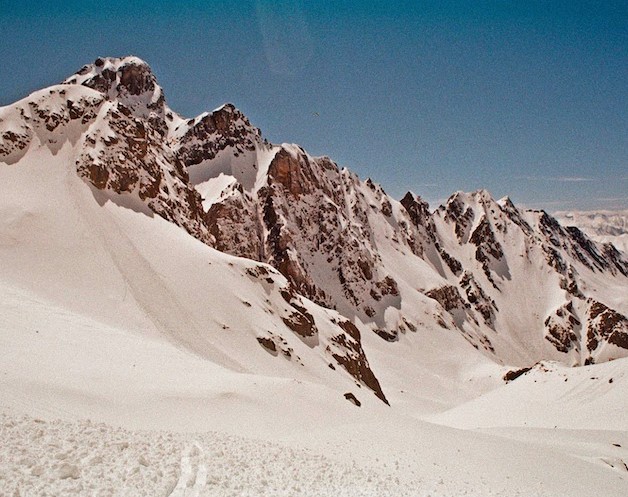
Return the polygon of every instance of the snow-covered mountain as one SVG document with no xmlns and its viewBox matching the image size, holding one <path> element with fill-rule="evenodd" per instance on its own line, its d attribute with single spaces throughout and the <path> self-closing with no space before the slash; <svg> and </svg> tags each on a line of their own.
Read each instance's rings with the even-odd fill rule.
<svg viewBox="0 0 628 497">
<path fill-rule="evenodd" d="M 488 192 L 456 193 L 433 213 L 424 201 L 410 192 L 398 202 L 370 180 L 364 181 L 326 157 L 312 157 L 297 145 L 270 145 L 244 115 L 231 104 L 187 121 L 170 110 L 148 64 L 133 58 L 98 59 L 59 85 L 42 90 L 2 110 L 0 158 L 19 172 L 39 154 L 50 154 L 90 186 L 97 203 L 109 202 L 175 223 L 197 240 L 218 250 L 275 267 L 249 265 L 244 271 L 261 284 L 272 284 L 286 310 L 276 317 L 305 343 L 322 348 L 353 376 L 385 399 L 363 349 L 361 334 L 372 333 L 387 343 L 390 354 L 405 346 L 398 338 L 427 328 L 454 331 L 497 363 L 524 367 L 548 358 L 571 365 L 604 361 L 628 355 L 627 287 L 628 261 L 612 245 L 597 244 L 576 228 L 562 226 L 545 212 L 521 211 L 506 198 L 496 202 Z M 258 333 L 257 337 L 272 353 L 285 347 L 285 333 Z M 336 327 L 322 346 L 316 311 Z M 343 350 L 342 355 L 331 351 L 335 346 Z M 317 311 L 307 310 L 315 302 Z"/>
<path fill-rule="evenodd" d="M 628 350 L 628 259 L 612 245 L 595 242 L 576 227 L 564 226 L 546 212 L 520 210 L 507 198 L 495 201 L 487 191 L 457 192 L 435 210 L 413 192 L 396 201 L 369 178 L 365 182 L 327 157 L 313 157 L 296 144 L 270 144 L 239 110 L 230 104 L 188 120 L 171 111 L 150 67 L 137 57 L 97 59 L 60 84 L 38 91 L 0 111 L 0 329 L 5 353 L 0 361 L 3 402 L 14 408 L 32 403 L 34 413 L 57 413 L 54 398 L 67 399 L 60 411 L 82 417 L 98 416 L 114 423 L 145 415 L 152 427 L 184 410 L 189 426 L 198 427 L 208 417 L 225 430 L 242 420 L 243 405 L 271 427 L 276 419 L 298 428 L 304 419 L 334 419 L 340 426 L 355 415 L 357 404 L 381 420 L 391 416 L 430 416 L 430 420 L 458 426 L 463 415 L 480 420 L 485 394 L 512 401 L 503 377 L 509 371 L 537 365 L 529 375 L 562 375 L 584 385 L 587 373 L 573 373 L 567 368 L 621 360 L 601 366 L 618 378 L 612 388 L 625 389 L 623 377 Z M 555 397 L 547 402 L 577 407 L 579 400 Z M 535 397 L 530 379 L 517 398 Z M 160 414 L 147 413 L 147 400 Z"/>
</svg>

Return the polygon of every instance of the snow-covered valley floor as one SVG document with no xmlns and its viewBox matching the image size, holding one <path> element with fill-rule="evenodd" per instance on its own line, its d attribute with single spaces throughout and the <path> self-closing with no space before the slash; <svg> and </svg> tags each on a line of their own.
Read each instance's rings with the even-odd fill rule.
<svg viewBox="0 0 628 497">
<path fill-rule="evenodd" d="M 0 440 L 1 450 L 0 483 L 6 496 L 20 495 L 167 496 L 175 497 L 212 495 L 237 496 L 258 496 L 335 495 L 339 496 L 414 495 L 417 488 L 425 487 L 425 482 L 399 474 L 404 470 L 395 464 L 376 468 L 350 461 L 339 461 L 307 449 L 213 432 L 187 434 L 164 431 L 132 431 L 86 420 L 73 422 L 56 421 L 48 422 L 35 418 L 4 413 L 1 418 Z"/>
<path fill-rule="evenodd" d="M 48 496 L 71 495 L 98 496 L 393 496 L 439 497 L 468 495 L 475 496 L 565 497 L 579 495 L 624 496 L 627 486 L 628 437 L 625 432 L 583 432 L 530 430 L 456 434 L 452 430 L 438 443 L 436 435 L 440 429 L 428 428 L 422 435 L 411 429 L 405 444 L 398 431 L 387 444 L 380 434 L 373 440 L 351 438 L 351 430 L 337 438 L 324 436 L 312 443 L 292 440 L 274 441 L 215 432 L 189 433 L 161 430 L 129 430 L 90 420 L 72 421 L 46 420 L 4 411 L 0 421 L 0 496 Z"/>
</svg>

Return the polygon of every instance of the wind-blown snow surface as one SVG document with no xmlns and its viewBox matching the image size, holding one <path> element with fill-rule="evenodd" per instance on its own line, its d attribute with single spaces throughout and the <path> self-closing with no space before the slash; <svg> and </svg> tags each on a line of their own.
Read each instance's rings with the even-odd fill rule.
<svg viewBox="0 0 628 497">
<path fill-rule="evenodd" d="M 27 102 L 0 111 L 4 127 L 18 137 L 0 169 L 0 495 L 271 496 L 546 496 L 624 496 L 628 491 L 628 441 L 626 359 L 575 369 L 547 363 L 505 385 L 502 376 L 508 370 L 473 348 L 457 331 L 431 326 L 400 335 L 392 345 L 373 333 L 362 333 L 361 344 L 385 391 L 390 407 L 334 360 L 334 354 L 358 353 L 335 342 L 343 316 L 299 296 L 295 302 L 316 322 L 317 334 L 301 336 L 285 324 L 294 308 L 286 299 L 287 279 L 269 266 L 217 252 L 150 210 L 136 193 L 118 195 L 91 187 L 75 173 L 84 138 L 107 135 L 99 117 L 113 110 L 94 89 L 69 85 L 36 93 L 31 100 L 53 107 L 80 101 L 95 112 L 89 119 L 70 122 L 62 135 L 42 126 L 20 128 L 20 109 L 36 109 Z M 240 175 L 239 162 L 218 156 L 217 178 L 208 183 L 199 170 L 193 181 L 209 205 L 230 188 L 230 177 Z M 148 103 L 131 99 L 126 103 L 150 114 L 162 96 L 157 86 Z M 267 165 L 270 145 L 251 150 L 261 172 Z M 246 174 L 239 179 L 255 190 L 259 177 Z M 168 175 L 164 181 L 176 192 L 177 177 Z M 353 393 L 361 408 L 344 398 L 344 393 Z M 19 148 L 21 136 L 29 135 L 27 148 Z M 272 337 L 275 350 L 263 345 Z M 172 129 L 183 122 L 175 115 Z"/>
</svg>

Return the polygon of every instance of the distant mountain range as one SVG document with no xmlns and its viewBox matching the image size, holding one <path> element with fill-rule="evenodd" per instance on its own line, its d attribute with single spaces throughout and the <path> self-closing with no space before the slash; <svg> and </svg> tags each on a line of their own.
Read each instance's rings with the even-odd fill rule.
<svg viewBox="0 0 628 497">
<path fill-rule="evenodd" d="M 625 253 L 628 253 L 628 210 L 601 210 L 597 211 L 561 211 L 553 214 L 563 225 L 572 225 L 578 227 L 594 240 L 604 243 L 611 243 L 617 248 L 621 250 Z"/>
</svg>

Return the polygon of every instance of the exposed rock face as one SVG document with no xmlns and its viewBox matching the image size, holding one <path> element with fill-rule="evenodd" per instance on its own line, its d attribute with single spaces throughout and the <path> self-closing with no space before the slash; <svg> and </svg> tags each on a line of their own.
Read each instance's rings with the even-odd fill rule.
<svg viewBox="0 0 628 497">
<path fill-rule="evenodd" d="M 279 184 L 290 194 L 297 199 L 301 195 L 305 193 L 311 193 L 310 188 L 317 188 L 316 179 L 312 173 L 312 169 L 306 154 L 293 155 L 282 147 L 277 153 L 273 159 L 269 167 L 268 174 L 270 182 Z"/>
<path fill-rule="evenodd" d="M 12 155 L 16 155 L 23 151 L 30 143 L 30 136 L 28 128 L 18 131 L 6 130 L 1 134 L 2 140 L 0 143 L 0 154 L 7 158 Z"/>
<path fill-rule="evenodd" d="M 95 90 L 104 95 L 107 100 L 118 102 L 131 110 L 134 116 L 147 120 L 154 130 L 164 137 L 167 132 L 168 126 L 165 119 L 167 114 L 171 112 L 165 105 L 165 98 L 161 87 L 157 85 L 156 79 L 147 63 L 136 57 L 126 57 L 124 58 L 99 58 L 92 64 L 86 65 L 74 75 L 64 81 L 64 84 L 79 84 Z"/>
<path fill-rule="evenodd" d="M 612 244 L 613 249 L 628 254 L 628 209 L 622 210 L 605 210 L 583 211 L 565 211 L 555 213 L 555 216 L 563 226 L 576 226 L 594 240 L 608 245 Z"/>
<path fill-rule="evenodd" d="M 579 348 L 579 330 L 581 326 L 580 320 L 576 317 L 572 303 L 571 301 L 560 307 L 545 320 L 546 333 L 545 338 L 561 352 L 567 353 L 574 348 Z"/>
<path fill-rule="evenodd" d="M 628 277 L 628 263 L 619 251 L 613 244 L 609 243 L 604 243 L 602 246 L 602 255 L 605 260 L 609 261 L 609 270 L 613 273 L 613 268 L 617 268 L 620 274 Z"/>
<path fill-rule="evenodd" d="M 288 317 L 283 318 L 284 323 L 297 334 L 304 338 L 313 336 L 318 333 L 313 316 L 301 305 L 299 304 L 298 299 L 294 292 L 288 291 L 282 291 L 282 295 L 286 301 L 292 308 L 293 310 Z"/>
<path fill-rule="evenodd" d="M 543 211 L 540 211 L 538 219 L 538 228 L 553 247 L 561 249 L 584 266 L 593 271 L 609 272 L 612 274 L 619 273 L 626 276 L 628 269 L 626 260 L 622 258 L 618 251 L 602 246 L 600 251 L 598 246 L 576 227 L 569 226 L 564 228 L 552 217 Z M 555 251 L 548 251 L 550 262 L 557 271 L 564 272 L 568 265 L 560 255 Z"/>
<path fill-rule="evenodd" d="M 357 399 L 353 393 L 349 392 L 344 394 L 345 399 L 346 399 L 358 407 L 362 406 L 361 405 L 361 402 Z"/>
<path fill-rule="evenodd" d="M 500 212 L 504 214 L 508 220 L 517 225 L 522 232 L 529 236 L 533 234 L 533 229 L 526 220 L 523 214 L 513 203 L 509 197 L 505 197 L 499 201 Z M 508 225 L 505 223 L 504 228 Z"/>
<path fill-rule="evenodd" d="M 497 241 L 486 216 L 483 216 L 477 226 L 474 230 L 469 240 L 472 244 L 476 246 L 475 256 L 476 260 L 480 262 L 487 278 L 494 286 L 495 284 L 491 272 L 490 265 L 491 261 L 499 261 L 504 256 L 501 245 Z"/>
<path fill-rule="evenodd" d="M 129 109 L 119 103 L 107 104 L 99 116 L 102 126 L 93 126 L 85 135 L 82 151 L 76 161 L 77 173 L 99 189 L 119 193 L 130 193 L 137 194 L 153 212 L 185 229 L 193 236 L 209 244 L 211 239 L 202 208 L 200 194 L 189 185 L 187 172 L 178 158 L 163 142 L 163 137 L 143 119 L 135 117 Z"/>
<path fill-rule="evenodd" d="M 32 97 L 22 109 L 22 132 L 8 134 L 11 139 L 17 136 L 10 152 L 26 148 L 34 135 L 56 152 L 65 141 L 80 141 L 75 163 L 78 174 L 97 189 L 118 194 L 129 194 L 137 196 L 149 210 L 182 227 L 193 236 L 207 243 L 212 242 L 201 205 L 201 198 L 189 183 L 187 171 L 166 142 L 167 126 L 165 118 L 167 110 L 161 89 L 147 64 L 137 58 L 115 59 L 98 59 L 95 63 L 84 67 L 61 85 L 52 88 L 38 99 Z M 94 90 L 81 90 L 81 86 Z"/>
<path fill-rule="evenodd" d="M 474 307 L 476 311 L 480 314 L 486 324 L 487 325 L 492 327 L 497 309 L 495 302 L 484 292 L 482 288 L 477 282 L 471 273 L 465 272 L 460 280 L 460 286 L 465 292 L 469 304 Z"/>
<path fill-rule="evenodd" d="M 429 204 L 410 192 L 407 192 L 400 202 L 408 214 L 411 226 L 418 231 L 419 236 L 413 233 L 413 230 L 407 229 L 407 241 L 414 254 L 423 257 L 426 248 L 424 239 L 435 245 L 443 257 L 448 258 L 446 262 L 454 274 L 459 269 L 454 260 L 447 255 L 441 250 L 436 237 L 436 229 L 429 208 Z"/>
<path fill-rule="evenodd" d="M 4 118 L 0 118 L 0 156 L 2 161 L 11 164 L 17 162 L 26 152 L 34 140 L 49 148 L 56 154 L 66 142 L 75 142 L 79 137 L 82 129 L 94 121 L 104 102 L 103 96 L 95 92 L 86 92 L 63 86 L 55 86 L 46 90 L 42 90 L 33 94 L 28 98 L 16 104 Z"/>
<path fill-rule="evenodd" d="M 229 195 L 223 201 L 212 204 L 206 214 L 206 218 L 209 229 L 214 239 L 214 245 L 218 250 L 239 256 L 261 261 L 267 261 L 263 255 L 263 242 L 261 230 L 258 226 L 259 221 L 257 207 L 250 196 L 240 190 L 241 194 Z"/>
<path fill-rule="evenodd" d="M 195 119 L 191 120 L 175 129 L 175 134 L 177 135 L 176 146 L 179 156 L 186 166 L 196 165 L 215 158 L 221 151 L 230 148 L 232 154 L 236 157 L 241 154 L 255 149 L 255 143 L 261 141 L 261 135 L 258 129 L 253 127 L 245 116 L 231 104 L 227 104 L 210 113 L 204 114 Z"/>
<path fill-rule="evenodd" d="M 389 403 L 382 390 L 378 380 L 370 367 L 360 344 L 360 334 L 358 329 L 350 321 L 341 321 L 337 323 L 345 333 L 336 336 L 331 339 L 332 343 L 327 349 L 338 362 L 342 366 L 354 377 L 359 381 L 363 383 L 373 391 L 377 397 L 387 404 Z M 338 348 L 349 352 L 342 354 L 335 352 Z"/>
<path fill-rule="evenodd" d="M 427 296 L 439 302 L 446 311 L 450 311 L 454 309 L 463 309 L 469 305 L 464 302 L 456 287 L 450 285 L 431 290 L 426 293 Z"/>
<path fill-rule="evenodd" d="M 283 146 L 278 148 L 269 160 L 266 184 L 256 190 L 241 189 L 224 200 L 214 203 L 208 211 L 210 227 L 221 250 L 269 263 L 287 277 L 298 292 L 325 306 L 367 318 L 374 317 L 385 302 L 391 304 L 400 295 L 396 282 L 383 268 L 373 245 L 369 214 L 373 208 L 359 188 L 359 179 L 347 171 L 342 171 L 328 158 L 312 158 L 297 146 Z M 376 198 L 384 208 L 390 203 L 382 192 L 373 186 Z"/>
<path fill-rule="evenodd" d="M 506 383 L 513 381 L 521 376 L 525 375 L 525 374 L 531 370 L 532 370 L 532 366 L 527 368 L 523 368 L 518 370 L 513 370 L 509 371 L 505 374 L 503 378 Z"/>
<path fill-rule="evenodd" d="M 310 347 L 320 347 L 322 351 L 330 362 L 330 367 L 335 370 L 333 363 L 337 364 L 349 374 L 359 384 L 368 387 L 381 400 L 388 403 L 378 380 L 370 366 L 361 342 L 361 334 L 357 327 L 351 322 L 343 318 L 333 318 L 330 324 L 334 325 L 333 332 L 329 334 L 323 333 L 312 313 L 308 311 L 304 298 L 296 292 L 293 285 L 289 283 L 281 286 L 280 293 L 287 306 L 283 309 L 277 309 L 284 324 L 306 344 Z M 269 331 L 265 336 L 257 337 L 258 343 L 270 353 L 276 356 L 280 353 L 285 357 L 299 362 L 300 360 L 282 337 Z M 278 274 L 274 269 L 270 270 L 260 265 L 247 271 L 247 275 L 263 285 L 282 285 L 279 281 Z"/>
<path fill-rule="evenodd" d="M 263 337 L 258 337 L 257 339 L 259 343 L 271 353 L 276 355 L 277 351 L 277 347 L 275 343 L 271 338 Z"/>
<path fill-rule="evenodd" d="M 474 219 L 474 211 L 464 203 L 460 195 L 455 193 L 447 202 L 444 212 L 444 216 L 446 221 L 453 224 L 455 233 L 460 242 L 467 242 L 470 228 Z"/>
<path fill-rule="evenodd" d="M 601 303 L 592 299 L 588 299 L 589 306 L 589 320 L 587 328 L 587 348 L 590 353 L 594 352 L 605 342 L 622 349 L 628 349 L 628 319 L 623 315 Z"/>
</svg>

